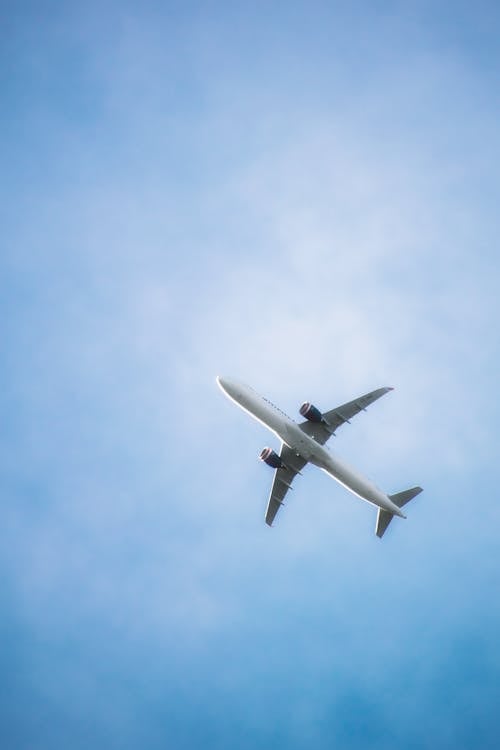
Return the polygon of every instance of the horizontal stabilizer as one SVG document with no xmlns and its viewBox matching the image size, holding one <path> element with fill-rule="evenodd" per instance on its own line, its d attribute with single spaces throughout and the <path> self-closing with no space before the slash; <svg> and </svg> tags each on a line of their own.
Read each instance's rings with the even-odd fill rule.
<svg viewBox="0 0 500 750">
<path fill-rule="evenodd" d="M 417 486 L 395 494 L 389 495 L 389 499 L 396 505 L 400 508 L 402 507 L 417 495 L 421 493 L 423 490 L 421 487 Z"/>
<path fill-rule="evenodd" d="M 388 496 L 391 501 L 398 507 L 401 508 L 412 499 L 423 491 L 421 487 L 417 486 L 407 490 Z M 394 515 L 389 511 L 379 508 L 377 517 L 376 530 L 376 535 L 381 539 Z"/>
<path fill-rule="evenodd" d="M 394 516 L 391 512 L 379 508 L 377 518 L 376 531 L 376 535 L 381 539 L 389 524 Z"/>
</svg>

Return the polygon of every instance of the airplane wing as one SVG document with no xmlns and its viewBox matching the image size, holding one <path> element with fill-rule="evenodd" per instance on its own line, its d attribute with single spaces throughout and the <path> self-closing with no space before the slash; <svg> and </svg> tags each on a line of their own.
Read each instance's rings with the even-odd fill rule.
<svg viewBox="0 0 500 750">
<path fill-rule="evenodd" d="M 274 478 L 265 517 L 266 523 L 271 526 L 278 511 L 283 503 L 283 499 L 288 491 L 295 476 L 306 465 L 307 461 L 298 455 L 283 443 L 280 453 L 280 457 L 285 465 L 275 470 Z"/>
<path fill-rule="evenodd" d="M 384 387 L 373 391 L 322 414 L 325 423 L 317 423 L 309 421 L 305 421 L 298 426 L 308 435 L 312 437 L 321 445 L 325 444 L 330 437 L 339 427 L 361 411 L 366 409 L 372 403 L 393 389 L 389 387 Z"/>
</svg>

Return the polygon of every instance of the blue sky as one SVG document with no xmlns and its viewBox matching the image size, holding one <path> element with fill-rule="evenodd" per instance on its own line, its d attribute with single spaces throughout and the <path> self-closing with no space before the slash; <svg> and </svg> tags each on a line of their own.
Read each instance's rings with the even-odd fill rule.
<svg viewBox="0 0 500 750">
<path fill-rule="evenodd" d="M 5 748 L 292 748 L 496 748 L 499 727 L 499 501 L 495 471 L 498 458 L 499 195 L 498 8 L 494 2 L 274 3 L 24 3 L 4 3 L 0 10 L 2 98 L 1 389 L 1 665 L 0 737 Z M 409 508 L 407 522 L 394 521 L 382 542 L 374 537 L 375 512 L 318 471 L 307 470 L 271 531 L 262 522 L 272 474 L 256 457 L 274 438 L 223 399 L 214 382 L 218 372 L 242 378 L 294 416 L 306 398 L 325 410 L 383 384 L 397 389 L 340 431 L 333 448 L 391 493 L 419 482 L 426 490 Z"/>
</svg>

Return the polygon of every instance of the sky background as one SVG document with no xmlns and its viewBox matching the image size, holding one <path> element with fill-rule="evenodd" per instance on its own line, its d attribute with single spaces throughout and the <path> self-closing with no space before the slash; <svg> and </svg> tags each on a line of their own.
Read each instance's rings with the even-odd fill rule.
<svg viewBox="0 0 500 750">
<path fill-rule="evenodd" d="M 0 743 L 7 750 L 175 748 L 445 748 L 497 748 L 500 731 L 500 599 L 498 452 L 499 295 L 500 11 L 496 2 L 66 2 L 21 2 L 0 3 L 1 312 Z M 382 385 L 397 389 L 340 430 L 333 449 L 391 493 L 419 483 L 425 490 L 379 541 L 374 534 L 376 512 L 320 472 L 307 468 L 271 530 L 263 519 L 273 473 L 256 459 L 264 445 L 278 446 L 275 438 L 224 399 L 214 381 L 219 372 L 245 380 L 295 418 L 304 399 L 326 410 Z"/>
</svg>

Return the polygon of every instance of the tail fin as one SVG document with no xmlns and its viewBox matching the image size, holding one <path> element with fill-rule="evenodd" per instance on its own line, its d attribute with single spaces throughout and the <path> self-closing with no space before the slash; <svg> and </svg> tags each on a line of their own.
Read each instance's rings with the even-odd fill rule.
<svg viewBox="0 0 500 750">
<path fill-rule="evenodd" d="M 417 495 L 423 491 L 421 487 L 417 486 L 407 490 L 388 496 L 391 501 L 400 508 L 402 507 Z M 376 535 L 381 539 L 394 515 L 389 511 L 379 508 L 377 517 L 376 530 Z"/>
</svg>

